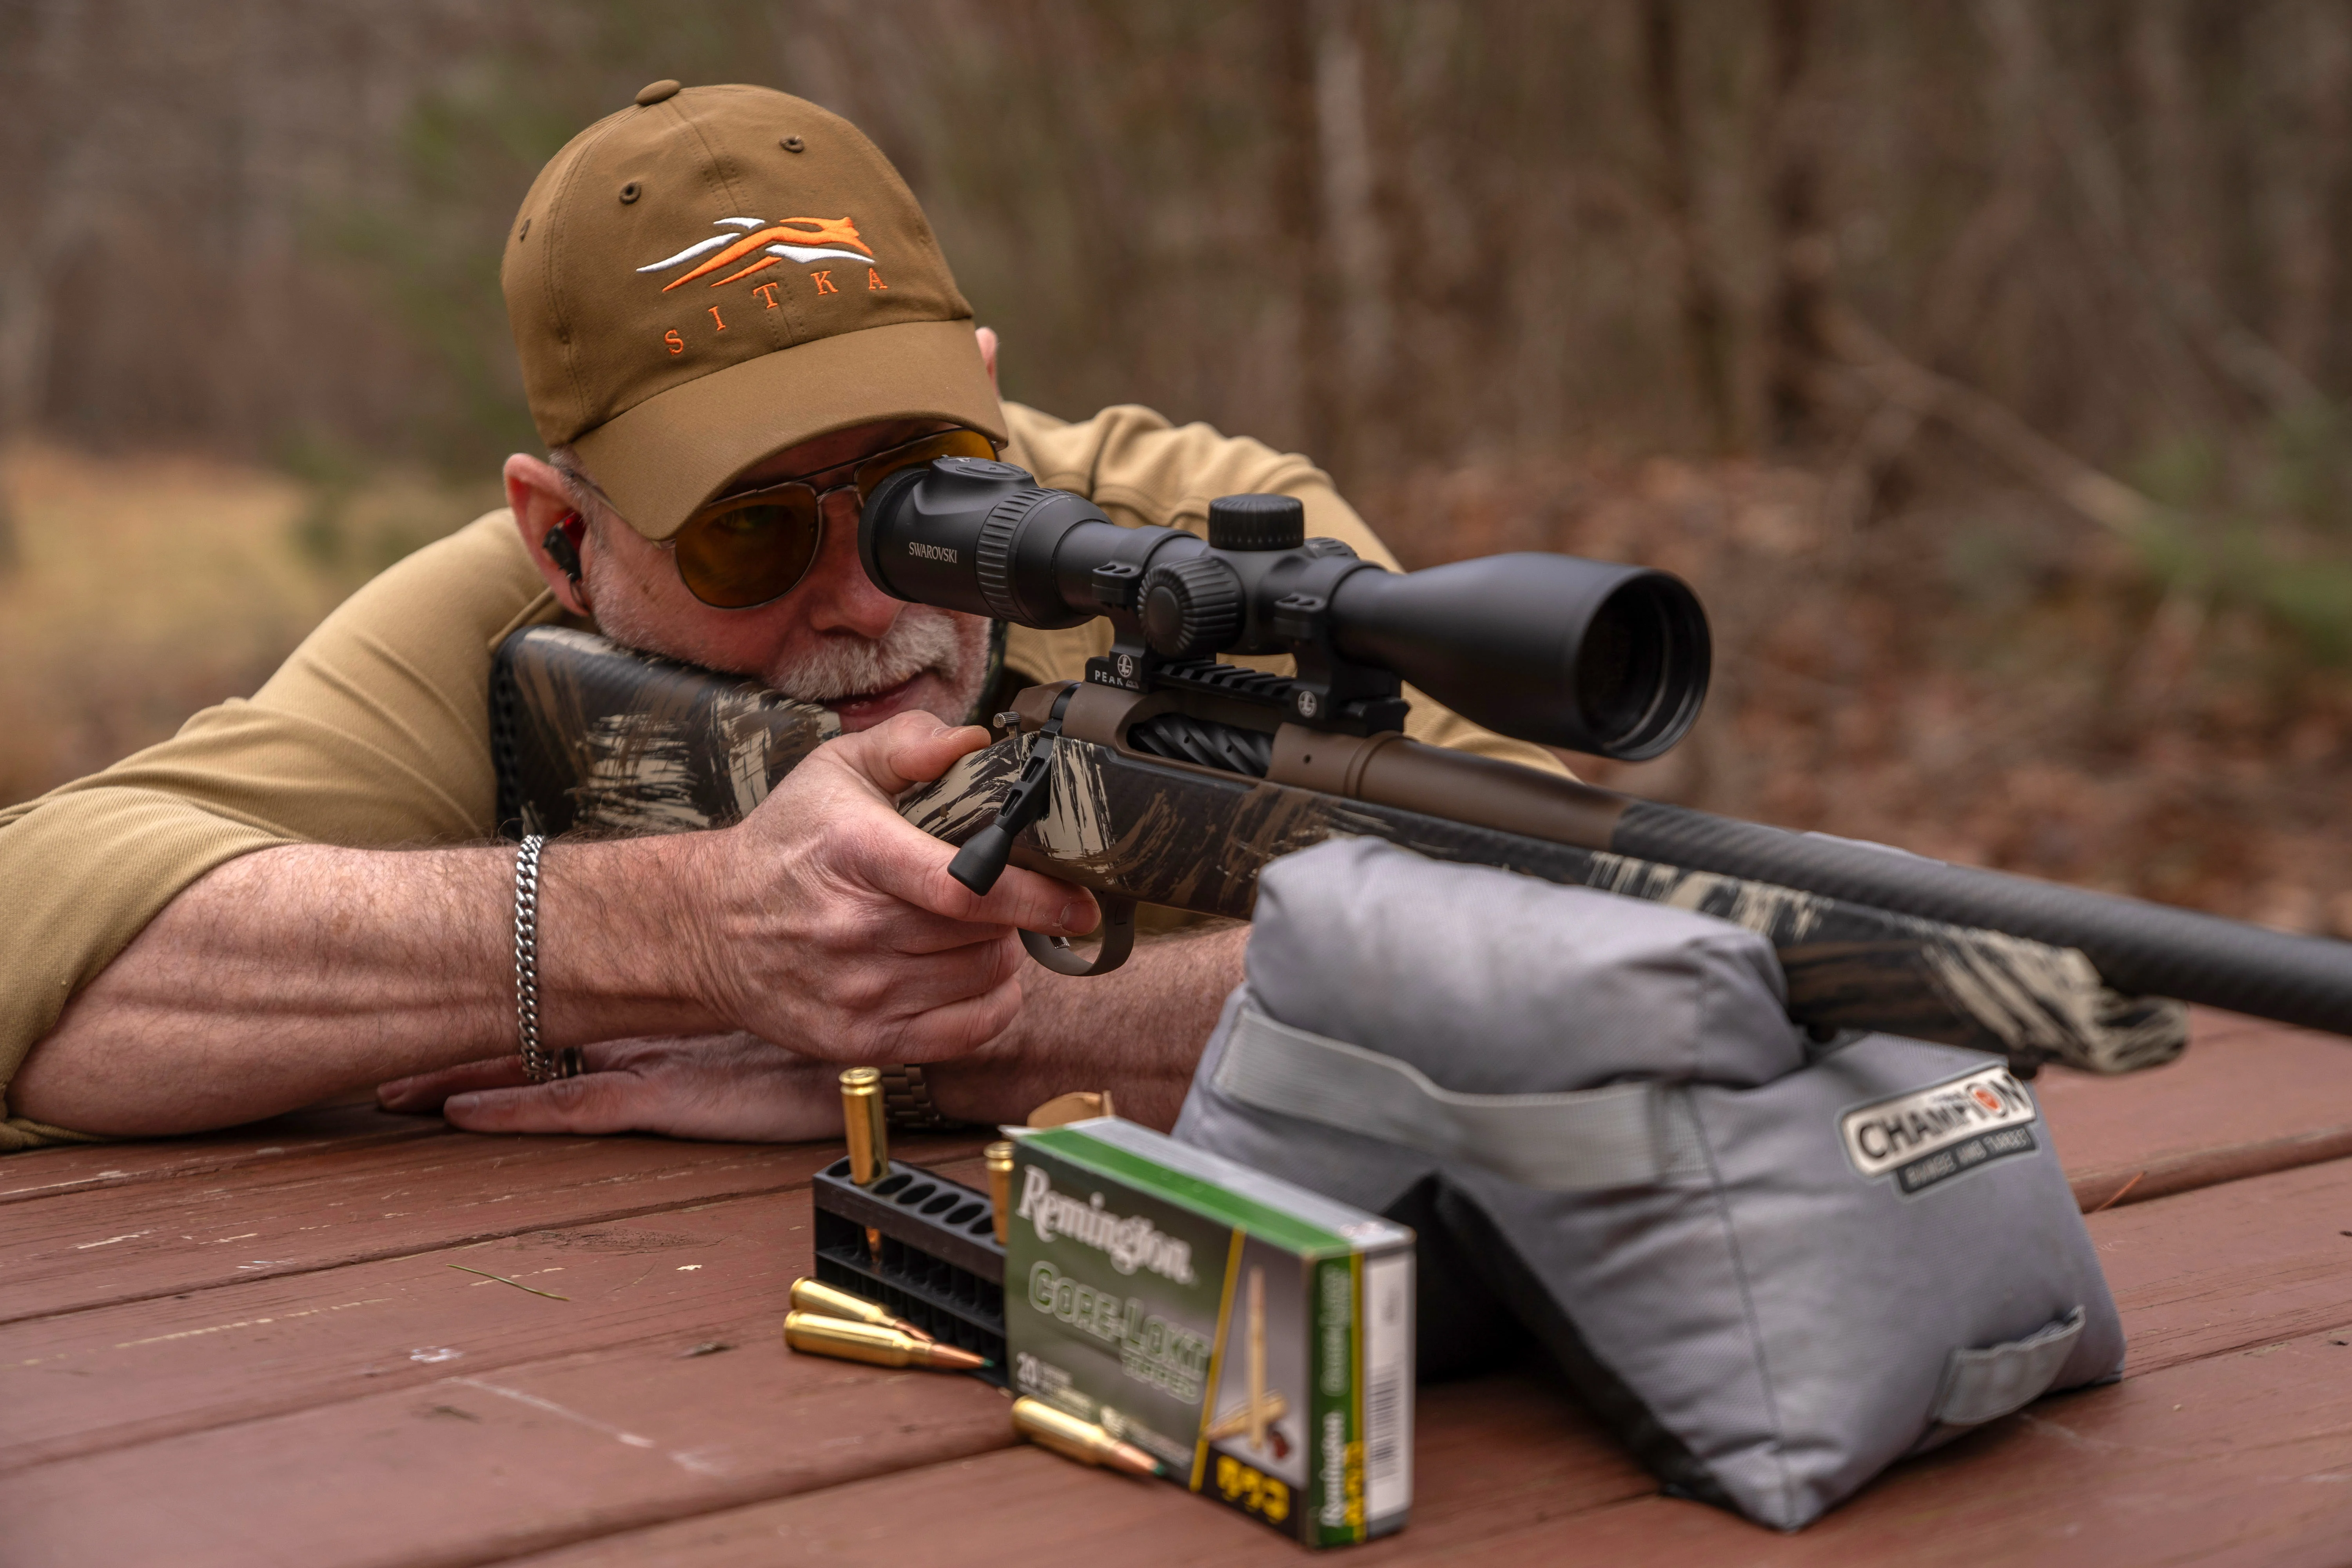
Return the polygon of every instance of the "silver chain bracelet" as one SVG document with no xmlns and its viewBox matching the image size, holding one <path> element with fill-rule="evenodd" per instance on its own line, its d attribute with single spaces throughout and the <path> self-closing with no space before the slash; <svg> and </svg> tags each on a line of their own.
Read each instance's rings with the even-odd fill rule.
<svg viewBox="0 0 2352 1568">
<path fill-rule="evenodd" d="M 568 1047 L 550 1057 L 541 1047 L 539 1012 L 539 983 L 537 963 L 537 920 L 541 859 L 545 842 L 543 836 L 529 835 L 522 838 L 517 853 L 514 878 L 515 983 L 517 1019 L 522 1061 L 527 1075 L 534 1083 L 578 1075 L 583 1066 L 580 1050 Z"/>
</svg>

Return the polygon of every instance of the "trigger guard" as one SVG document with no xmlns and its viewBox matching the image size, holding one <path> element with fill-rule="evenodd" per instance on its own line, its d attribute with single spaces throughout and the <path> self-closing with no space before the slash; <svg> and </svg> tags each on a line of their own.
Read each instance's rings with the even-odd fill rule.
<svg viewBox="0 0 2352 1568">
<path fill-rule="evenodd" d="M 1048 936 L 1024 929 L 1018 932 L 1023 946 L 1039 964 L 1055 973 L 1075 977 L 1089 977 L 1108 973 L 1120 967 L 1131 953 L 1133 944 L 1135 901 L 1099 894 L 1097 899 L 1102 912 L 1101 945 L 1090 960 L 1078 954 L 1066 939 Z"/>
</svg>

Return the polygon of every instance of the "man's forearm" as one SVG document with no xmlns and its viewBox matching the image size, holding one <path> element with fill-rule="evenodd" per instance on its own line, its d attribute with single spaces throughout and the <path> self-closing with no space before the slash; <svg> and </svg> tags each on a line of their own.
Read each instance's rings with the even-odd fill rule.
<svg viewBox="0 0 2352 1568">
<path fill-rule="evenodd" d="M 1123 967 L 1098 978 L 1063 977 L 1033 963 L 1022 973 L 1023 1007 L 1014 1025 L 982 1051 L 925 1068 L 935 1103 L 945 1115 L 978 1122 L 1019 1122 L 1037 1103 L 1071 1089 L 1114 1089 L 1118 1114 L 1161 1129 L 1173 1125 L 1198 1059 L 1229 992 L 1242 981 L 1247 927 L 1222 923 L 1205 932 L 1175 934 L 1140 943 Z"/>
<path fill-rule="evenodd" d="M 1172 1120 L 1197 1053 L 1241 967 L 1238 932 L 1152 942 L 1112 977 L 1071 981 L 1027 963 L 1013 929 L 1073 935 L 1093 922 L 1090 900 L 1066 885 L 1016 868 L 978 897 L 948 876 L 951 849 L 900 819 L 890 802 L 985 741 L 984 733 L 904 715 L 819 749 L 740 825 L 716 832 L 553 847 L 542 862 L 538 952 L 542 1044 L 551 1048 L 636 1037 L 745 1034 L 825 1062 L 960 1062 L 938 1068 L 944 1110 L 976 1120 L 1017 1118 L 1038 1100 L 1074 1086 L 1118 1089 L 1123 1110 L 1159 1121 Z M 68 1005 L 7 1087 L 16 1113 L 95 1134 L 152 1135 L 216 1127 L 283 1111 L 350 1089 L 515 1052 L 512 850 L 496 847 L 388 852 L 299 845 L 230 860 L 183 891 Z"/>
<path fill-rule="evenodd" d="M 950 1116 L 979 1123 L 1021 1121 L 1036 1104 L 1070 1089 L 1111 1089 L 1119 1113 L 1163 1128 L 1172 1123 L 1220 1005 L 1242 973 L 1244 929 L 1222 926 L 1214 931 L 1145 942 L 1121 970 L 1097 980 L 1067 979 L 1021 960 L 1022 1005 L 1013 1023 L 967 1058 L 931 1060 L 925 1068 L 936 1104 Z M 686 1137 L 788 1141 L 839 1137 L 838 1064 L 740 1034 L 688 1039 L 617 1041 L 586 1047 L 587 1075 L 566 1082 L 524 1085 L 512 1055 L 385 1084 L 379 1099 L 388 1109 L 414 1112 L 440 1109 L 456 1124 L 477 1131 L 594 1133 L 639 1129 Z"/>
<path fill-rule="evenodd" d="M 8 1105 L 17 1114 L 98 1134 L 153 1135 L 215 1126 L 285 1111 L 348 1088 L 515 1050 L 511 849 L 489 847 L 389 853 L 299 845 L 258 852 L 226 863 L 183 891 L 73 1002 L 8 1085 Z M 644 932 L 677 929 L 662 912 L 673 895 L 677 840 L 562 847 L 548 856 L 542 879 L 541 1024 L 550 1047 L 625 1036 L 697 1033 L 720 1026 L 708 1009 L 689 1000 L 681 962 Z"/>
</svg>

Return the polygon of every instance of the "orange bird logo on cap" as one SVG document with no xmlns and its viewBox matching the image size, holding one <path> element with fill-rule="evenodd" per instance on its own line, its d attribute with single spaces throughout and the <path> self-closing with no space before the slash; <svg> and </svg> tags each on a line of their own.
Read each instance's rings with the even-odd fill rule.
<svg viewBox="0 0 2352 1568">
<path fill-rule="evenodd" d="M 734 216 L 716 220 L 716 226 L 740 231 L 705 238 L 669 258 L 635 269 L 640 273 L 656 273 L 701 256 L 708 258 L 665 286 L 665 293 L 757 252 L 762 258 L 711 283 L 714 288 L 755 274 L 783 260 L 803 263 L 822 258 L 874 261 L 876 253 L 861 240 L 853 220 L 848 216 L 835 219 L 792 217 L 771 221 L 754 217 Z"/>
</svg>

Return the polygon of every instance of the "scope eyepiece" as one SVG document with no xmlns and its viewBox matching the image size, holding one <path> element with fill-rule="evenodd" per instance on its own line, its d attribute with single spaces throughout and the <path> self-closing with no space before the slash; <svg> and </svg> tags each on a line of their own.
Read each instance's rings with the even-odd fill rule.
<svg viewBox="0 0 2352 1568">
<path fill-rule="evenodd" d="M 1207 541 L 1172 528 L 1121 528 L 1079 495 L 1041 487 L 1017 466 L 952 457 L 892 475 L 866 501 L 859 531 L 860 560 L 876 585 L 896 597 L 1051 630 L 1110 615 L 1129 642 L 1171 662 L 1232 653 L 1298 655 L 1301 670 L 1349 667 L 1404 679 L 1479 724 L 1521 739 L 1632 762 L 1659 755 L 1686 733 L 1704 702 L 1712 659 L 1707 621 L 1696 597 L 1678 578 L 1656 570 L 1534 552 L 1480 558 L 1409 574 L 1391 573 L 1328 541 L 1304 539 L 1304 509 L 1294 497 L 1237 495 L 1212 503 Z"/>
<path fill-rule="evenodd" d="M 893 596 L 1044 629 L 1076 626 L 1102 614 L 1101 605 L 1069 605 L 1058 595 L 1053 566 L 1055 551 L 1070 529 L 1089 524 L 1124 533 L 1090 503 L 1071 492 L 1037 487 L 1031 474 L 1009 463 L 952 456 L 892 474 L 866 499 L 859 531 L 860 560 L 870 580 Z"/>
</svg>

